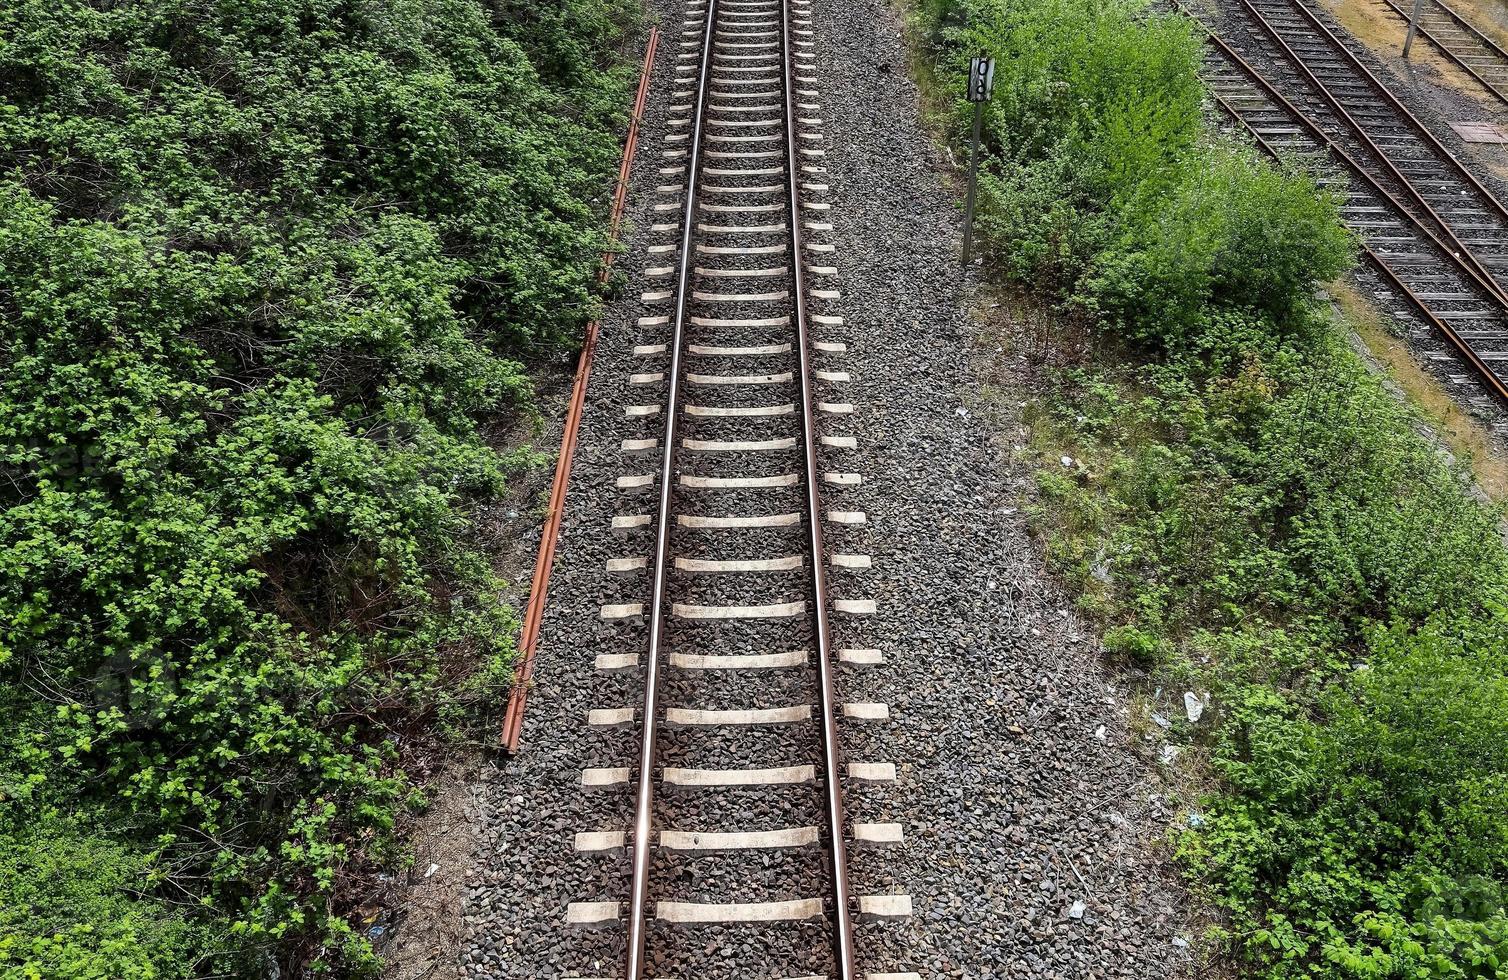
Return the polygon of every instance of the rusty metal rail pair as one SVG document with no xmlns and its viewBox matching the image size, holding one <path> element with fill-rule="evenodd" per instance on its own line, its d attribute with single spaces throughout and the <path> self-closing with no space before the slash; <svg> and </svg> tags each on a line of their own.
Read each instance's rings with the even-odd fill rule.
<svg viewBox="0 0 1508 980">
<path fill-rule="evenodd" d="M 1372 172 L 1347 151 L 1311 117 L 1283 95 L 1269 79 L 1178 0 L 1170 0 L 1174 8 L 1188 16 L 1204 30 L 1210 43 L 1270 99 L 1287 112 L 1309 135 L 1383 201 L 1387 203 L 1466 278 L 1481 289 L 1486 299 L 1508 314 L 1508 294 L 1470 248 L 1458 239 L 1451 228 L 1410 181 L 1352 118 L 1248 0 L 1240 0 L 1340 116 L 1368 150 L 1376 156 L 1413 202 L 1431 218 L 1428 223 L 1385 187 Z M 1465 338 L 1448 323 L 1391 268 L 1383 258 L 1364 243 L 1361 248 L 1366 259 L 1420 314 L 1470 366 L 1486 387 L 1501 402 L 1508 405 L 1508 386 Z M 1216 94 L 1219 108 L 1245 129 L 1263 152 L 1277 158 L 1280 154 L 1228 101 Z M 1415 118 L 1414 125 L 1433 138 Z M 1368 72 L 1375 85 L 1383 84 Z"/>
<path fill-rule="evenodd" d="M 1497 296 L 1488 283 L 1483 281 L 1474 266 L 1465 263 L 1433 234 L 1431 229 L 1411 213 L 1367 171 L 1274 87 L 1253 67 L 1216 35 L 1209 33 L 1209 39 L 1229 61 L 1236 65 L 1275 102 L 1283 107 L 1360 180 L 1382 199 L 1393 205 L 1402 217 L 1454 262 L 1461 273 L 1475 282 L 1491 296 Z M 1480 376 L 1486 386 L 1504 403 L 1508 403 L 1508 387 L 1460 334 L 1446 322 L 1370 247 L 1362 243 L 1363 254 L 1374 268 L 1413 305 L 1423 318 L 1442 335 Z M 1282 159 L 1279 151 L 1242 116 L 1238 110 L 1219 94 L 1213 95 L 1221 110 L 1244 129 L 1262 151 L 1274 159 Z"/>
<path fill-rule="evenodd" d="M 1500 102 L 1508 106 L 1508 53 L 1462 15 L 1441 0 L 1425 0 L 1426 6 L 1417 26 L 1418 32 L 1445 57 L 1465 72 Z M 1446 29 L 1457 31 L 1484 52 L 1487 59 L 1496 61 L 1495 77 L 1490 78 L 1484 75 L 1480 65 L 1473 65 L 1462 52 L 1448 43 L 1440 28 L 1428 26 L 1427 19 L 1437 8 L 1450 23 Z M 1412 11 L 1403 7 L 1395 0 L 1383 0 L 1384 4 L 1407 23 L 1411 19 Z"/>
<path fill-rule="evenodd" d="M 1409 210 L 1361 164 L 1281 92 L 1254 66 L 1177 0 L 1172 0 L 1173 6 L 1205 30 L 1206 38 L 1224 58 L 1236 66 L 1274 103 L 1286 110 L 1311 136 L 1375 194 L 1390 205 L 1469 279 L 1494 300 L 1503 304 L 1502 291 L 1477 263 L 1464 261 L 1459 252 L 1441 240 L 1434 230 Z M 1444 320 L 1364 242 L 1361 249 L 1373 267 L 1417 309 L 1422 316 L 1466 361 L 1496 397 L 1508 405 L 1508 387 L 1460 334 Z M 1243 128 L 1262 150 L 1276 160 L 1281 154 L 1232 105 L 1215 93 L 1214 98 L 1221 110 Z M 1465 248 L 1452 238 L 1456 247 Z"/>
<path fill-rule="evenodd" d="M 692 291 L 693 241 L 700 184 L 700 165 L 712 66 L 719 0 L 707 0 L 698 76 L 686 162 L 687 177 L 669 347 L 670 357 L 654 537 L 651 595 L 648 607 L 649 632 L 632 838 L 632 864 L 625 980 L 644 980 L 655 775 L 660 708 L 658 698 L 668 604 L 667 589 L 671 564 L 670 533 L 679 425 L 684 337 Z M 806 295 L 796 118 L 796 85 L 789 1 L 778 0 L 784 130 L 788 237 L 793 285 L 792 296 L 799 378 L 807 540 L 811 572 L 811 600 L 814 611 L 829 856 L 835 910 L 834 951 L 839 980 L 856 980 L 836 719 L 836 705 L 817 454 L 818 445 Z"/>
<path fill-rule="evenodd" d="M 1374 155 L 1391 178 L 1396 180 L 1416 206 L 1424 212 L 1462 260 L 1474 266 L 1499 301 L 1508 307 L 1508 293 L 1471 247 L 1460 239 L 1451 224 L 1429 201 L 1413 180 L 1403 173 L 1388 153 L 1382 149 L 1302 55 L 1293 48 L 1253 0 L 1239 0 L 1239 5 L 1280 50 L 1293 67 L 1315 90 L 1351 133 Z M 1386 107 L 1400 117 L 1403 127 L 1411 131 L 1441 162 L 1444 168 L 1465 184 L 1483 208 L 1508 225 L 1508 209 L 1370 69 L 1347 46 L 1302 0 L 1275 0 L 1297 12 L 1320 38 L 1337 53 L 1339 62 L 1358 74 L 1369 88 L 1379 96 Z"/>
<path fill-rule="evenodd" d="M 519 662 L 502 723 L 501 742 L 507 753 L 517 753 L 521 735 L 528 690 L 534 672 L 538 639 L 548 593 L 548 586 L 558 542 L 577 437 L 601 323 L 595 319 L 588 324 L 579 357 L 559 451 L 518 647 Z M 617 237 L 626 207 L 626 197 L 637 146 L 639 126 L 644 114 L 660 31 L 652 27 L 648 41 L 615 189 L 610 221 L 610 235 Z M 599 284 L 607 281 L 615 259 L 615 251 L 604 252 L 598 274 Z"/>
</svg>

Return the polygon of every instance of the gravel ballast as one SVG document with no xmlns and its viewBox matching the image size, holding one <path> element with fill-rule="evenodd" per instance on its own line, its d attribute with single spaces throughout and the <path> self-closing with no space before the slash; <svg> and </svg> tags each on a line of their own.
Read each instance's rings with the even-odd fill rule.
<svg viewBox="0 0 1508 980">
<path fill-rule="evenodd" d="M 1181 894 L 1148 848 L 1170 819 L 1156 772 L 1129 749 L 1124 696 L 1099 664 L 1097 643 L 1046 578 L 1017 509 L 1025 479 L 966 405 L 977 397 L 969 360 L 975 341 L 957 255 L 959 216 L 941 158 L 923 133 L 896 12 L 872 0 L 813 0 L 833 237 L 845 322 L 830 339 L 844 340 L 855 415 L 844 424 L 861 447 L 832 468 L 862 471 L 864 484 L 828 493 L 827 506 L 868 512 L 867 526 L 830 530 L 830 550 L 873 555 L 873 569 L 833 577 L 833 595 L 878 599 L 879 614 L 839 628 L 836 646 L 878 647 L 886 663 L 841 670 L 839 700 L 889 702 L 890 722 L 842 725 L 847 760 L 895 762 L 895 785 L 847 784 L 849 819 L 902 824 L 907 838 L 899 849 L 853 852 L 854 894 L 910 893 L 915 907 L 910 921 L 860 925 L 856 945 L 865 971 L 915 970 L 923 977 L 1158 977 L 1183 975 L 1192 964 Z M 643 632 L 600 624 L 600 604 L 644 601 L 639 580 L 605 573 L 604 560 L 631 553 L 610 530 L 611 517 L 650 510 L 653 495 L 622 493 L 613 482 L 625 469 L 619 443 L 644 432 L 622 409 L 643 399 L 627 384 L 635 359 L 645 254 L 681 19 L 680 6 L 660 3 L 665 28 L 631 187 L 622 297 L 604 316 L 520 755 L 494 766 L 473 788 L 471 810 L 480 842 L 466 878 L 465 930 L 457 976 L 510 978 L 609 977 L 620 971 L 621 931 L 568 932 L 563 925 L 568 902 L 625 899 L 629 862 L 621 855 L 576 856 L 571 845 L 576 831 L 628 829 L 633 799 L 628 789 L 582 790 L 582 768 L 630 765 L 638 729 L 590 730 L 587 710 L 638 703 L 640 672 L 596 672 L 597 654 L 631 652 Z M 827 963 L 827 925 L 685 930 L 673 941 L 698 950 L 698 977 L 780 977 Z M 804 858 L 750 858 L 735 893 L 764 893 Z M 715 897 L 718 884 L 679 879 L 676 889 Z M 812 953 L 769 960 L 767 951 L 803 946 Z M 718 806 L 738 815 L 745 798 L 730 792 Z M 774 759 L 786 734 L 760 735 Z M 674 878 L 676 862 L 659 856 L 656 868 Z"/>
</svg>

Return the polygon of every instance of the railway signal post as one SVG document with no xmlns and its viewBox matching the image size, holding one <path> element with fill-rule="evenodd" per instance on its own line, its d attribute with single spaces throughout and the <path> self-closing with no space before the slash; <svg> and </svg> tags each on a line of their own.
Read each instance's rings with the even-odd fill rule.
<svg viewBox="0 0 1508 980">
<path fill-rule="evenodd" d="M 972 232 L 975 209 L 978 157 L 982 131 L 983 106 L 991 97 L 995 64 L 994 59 L 981 50 L 979 57 L 971 58 L 967 95 L 968 100 L 974 104 L 974 113 L 971 146 L 968 189 L 966 197 L 962 260 L 965 266 L 970 265 L 972 248 Z"/>
<path fill-rule="evenodd" d="M 1412 43 L 1422 11 L 1423 0 L 1414 0 L 1411 17 L 1410 17 L 1405 39 L 1402 50 L 1402 57 L 1406 60 L 1409 56 Z"/>
</svg>

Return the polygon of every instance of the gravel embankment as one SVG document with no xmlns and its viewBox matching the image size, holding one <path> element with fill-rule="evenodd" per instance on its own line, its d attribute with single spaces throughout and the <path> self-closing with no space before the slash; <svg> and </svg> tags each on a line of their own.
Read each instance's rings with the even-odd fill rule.
<svg viewBox="0 0 1508 980">
<path fill-rule="evenodd" d="M 854 855 L 855 893 L 910 892 L 916 912 L 909 924 L 861 926 L 858 946 L 866 970 L 916 970 L 924 977 L 1161 977 L 1187 974 L 1193 958 L 1173 940 L 1184 929 L 1181 895 L 1148 851 L 1169 817 L 1156 775 L 1128 749 L 1123 698 L 1109 689 L 1093 639 L 1044 576 L 1017 509 L 1024 480 L 964 405 L 975 396 L 965 282 L 957 267 L 958 216 L 938 155 L 922 132 L 896 13 L 874 0 L 813 0 L 821 95 L 845 326 L 830 338 L 845 340 L 860 451 L 852 462 L 866 480 L 831 503 L 869 512 L 869 527 L 832 542 L 834 550 L 868 552 L 875 566 L 861 578 L 834 581 L 834 594 L 874 596 L 880 612 L 861 627 L 844 626 L 837 644 L 880 647 L 888 663 L 842 672 L 842 700 L 889 702 L 890 725 L 844 727 L 848 759 L 897 763 L 897 785 L 849 787 L 851 818 L 902 823 L 908 839 L 902 849 Z M 625 790 L 585 793 L 578 786 L 581 768 L 629 763 L 635 730 L 592 732 L 585 723 L 587 709 L 634 703 L 638 673 L 607 675 L 593 670 L 596 654 L 619 652 L 639 634 L 599 627 L 599 604 L 639 600 L 632 583 L 603 572 L 603 560 L 627 553 L 608 528 L 612 516 L 648 508 L 646 497 L 626 497 L 612 486 L 624 467 L 618 443 L 642 432 L 624 414 L 642 275 L 669 85 L 679 38 L 680 6 L 662 3 L 666 28 L 633 179 L 624 297 L 607 314 L 586 410 L 521 757 L 503 763 L 475 786 L 472 810 L 481 842 L 467 880 L 466 938 L 457 975 L 521 979 L 615 975 L 621 940 L 615 933 L 565 933 L 562 924 L 567 902 L 625 897 L 627 860 L 573 855 L 575 831 L 627 828 L 632 800 Z M 708 974 L 742 976 L 763 947 L 755 931 L 690 934 L 720 966 Z M 813 945 L 824 943 L 825 927 L 806 927 Z"/>
</svg>

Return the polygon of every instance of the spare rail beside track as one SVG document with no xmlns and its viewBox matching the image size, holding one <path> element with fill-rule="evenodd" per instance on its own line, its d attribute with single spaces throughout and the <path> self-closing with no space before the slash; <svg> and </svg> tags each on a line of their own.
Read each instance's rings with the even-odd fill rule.
<svg viewBox="0 0 1508 980">
<path fill-rule="evenodd" d="M 521 737 L 528 692 L 536 663 L 537 646 L 549 591 L 549 584 L 559 539 L 580 424 L 600 330 L 600 320 L 594 319 L 587 326 L 578 360 L 550 492 L 518 646 L 518 662 L 501 729 L 501 742 L 506 753 L 517 753 Z M 624 214 L 631 170 L 636 154 L 640 124 L 644 114 L 660 33 L 659 28 L 650 29 L 615 188 L 608 232 L 616 239 Z M 604 251 L 597 278 L 599 284 L 606 284 L 615 260 L 615 250 Z"/>
</svg>

